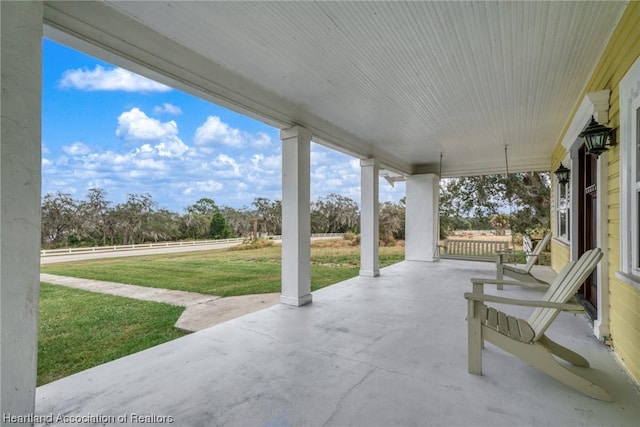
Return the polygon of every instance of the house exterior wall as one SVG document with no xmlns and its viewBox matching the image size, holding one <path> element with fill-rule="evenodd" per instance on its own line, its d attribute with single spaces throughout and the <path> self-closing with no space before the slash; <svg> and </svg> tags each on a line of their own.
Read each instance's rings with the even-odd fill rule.
<svg viewBox="0 0 640 427">
<path fill-rule="evenodd" d="M 620 220 L 620 145 L 610 149 L 606 155 L 601 157 L 601 161 L 608 161 L 607 178 L 608 185 L 607 202 L 608 222 L 607 247 L 608 257 L 602 261 L 608 263 L 609 296 L 610 312 L 610 327 L 612 344 L 617 354 L 637 381 L 640 381 L 640 304 L 640 290 L 616 278 L 616 272 L 620 270 L 621 263 L 620 252 L 621 237 Z M 640 55 L 640 2 L 630 2 L 613 33 L 584 91 L 582 98 L 588 93 L 607 89 L 611 89 L 609 117 L 609 126 L 616 129 L 616 136 L 619 141 L 620 112 L 619 97 L 619 84 L 621 80 Z M 555 240 L 552 244 L 552 267 L 558 271 L 570 258 L 570 249 L 565 245 Z M 559 141 L 551 156 L 551 171 L 555 170 L 567 153 Z M 552 189 L 552 206 L 555 206 L 555 185 Z M 552 230 L 555 225 L 554 211 L 552 213 Z M 574 212 L 572 218 L 578 214 Z"/>
</svg>

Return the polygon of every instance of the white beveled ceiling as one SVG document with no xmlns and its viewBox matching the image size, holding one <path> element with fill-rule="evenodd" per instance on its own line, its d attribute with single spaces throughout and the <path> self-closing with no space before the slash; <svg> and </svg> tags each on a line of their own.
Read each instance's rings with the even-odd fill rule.
<svg viewBox="0 0 640 427">
<path fill-rule="evenodd" d="M 312 129 L 316 141 L 362 158 L 376 156 L 386 168 L 402 173 L 437 172 L 441 152 L 443 156 L 443 176 L 505 172 L 505 144 L 511 171 L 548 170 L 553 146 L 558 141 L 627 2 L 596 1 L 590 2 L 465 2 L 299 1 L 295 2 L 183 1 L 111 1 L 107 2 L 46 2 L 45 12 L 46 35 L 156 79 L 282 128 L 298 124 Z"/>
</svg>

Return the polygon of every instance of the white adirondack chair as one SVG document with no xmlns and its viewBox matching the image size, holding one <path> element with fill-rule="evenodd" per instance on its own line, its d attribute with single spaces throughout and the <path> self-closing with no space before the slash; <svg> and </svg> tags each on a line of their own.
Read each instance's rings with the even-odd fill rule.
<svg viewBox="0 0 640 427">
<path fill-rule="evenodd" d="M 531 271 L 541 253 L 548 243 L 551 237 L 551 233 L 547 233 L 543 238 L 535 247 L 532 252 L 525 254 L 527 260 L 527 264 L 508 264 L 504 262 L 506 256 L 510 254 L 509 252 L 498 252 L 496 255 L 496 279 L 501 280 L 503 279 L 505 275 L 514 279 L 521 281 L 524 286 L 530 283 L 533 283 L 537 285 L 549 285 L 549 283 L 531 274 Z M 498 289 L 503 289 L 502 285 L 498 285 Z"/>
<path fill-rule="evenodd" d="M 521 285 L 521 282 L 489 279 L 472 279 L 473 292 L 463 294 L 468 301 L 468 369 L 470 373 L 482 375 L 482 350 L 485 340 L 520 358 L 529 364 L 586 395 L 599 400 L 611 401 L 610 395 L 600 386 L 566 368 L 555 359 L 554 355 L 576 366 L 589 367 L 588 361 L 578 354 L 554 342 L 544 334 L 561 311 L 583 312 L 582 306 L 574 302 L 570 302 L 580 286 L 592 272 L 602 257 L 601 249 L 596 248 L 584 253 L 578 261 L 568 263 L 559 274 L 540 301 L 520 300 L 483 294 L 483 286 L 489 283 L 494 284 Z M 536 307 L 529 319 L 525 320 L 511 316 L 486 305 L 488 302 L 523 306 Z"/>
</svg>

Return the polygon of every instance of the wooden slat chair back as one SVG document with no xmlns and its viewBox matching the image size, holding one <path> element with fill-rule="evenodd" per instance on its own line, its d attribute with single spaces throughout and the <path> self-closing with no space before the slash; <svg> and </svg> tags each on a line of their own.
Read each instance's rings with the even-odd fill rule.
<svg viewBox="0 0 640 427">
<path fill-rule="evenodd" d="M 542 299 L 543 300 L 555 303 L 564 303 L 573 298 L 580 287 L 589 276 L 593 272 L 603 255 L 601 250 L 597 248 L 586 252 L 576 261 L 574 266 L 569 265 L 564 267 L 568 270 L 553 282 L 554 286 L 550 286 Z M 529 318 L 528 322 L 536 332 L 536 338 L 542 336 L 558 315 L 562 310 L 558 309 L 537 307 Z M 564 268 L 561 272 L 565 272 Z"/>
<path fill-rule="evenodd" d="M 540 240 L 531 253 L 526 254 L 527 262 L 523 265 L 516 265 L 506 264 L 504 261 L 505 256 L 509 256 L 509 252 L 499 253 L 496 256 L 496 278 L 500 280 L 506 275 L 507 276 L 525 282 L 525 283 L 530 282 L 547 285 L 548 283 L 532 275 L 531 270 L 538 260 L 544 249 L 547 245 L 551 238 L 551 233 L 548 233 Z M 498 289 L 502 289 L 502 285 L 498 285 Z"/>
<path fill-rule="evenodd" d="M 525 254 L 529 254 L 533 252 L 533 247 L 531 239 L 528 235 L 524 235 L 523 238 L 523 252 L 524 250 Z"/>
<path fill-rule="evenodd" d="M 536 263 L 542 252 L 547 245 L 551 237 L 551 233 L 546 233 L 543 239 L 539 241 L 531 252 L 526 254 L 527 262 L 524 269 L 529 272 Z"/>
<path fill-rule="evenodd" d="M 501 312 L 492 307 L 483 304 L 481 318 L 485 325 L 504 335 L 522 342 L 530 343 L 541 336 L 548 327 L 544 322 L 549 320 L 549 324 L 558 315 L 556 314 L 552 319 L 549 312 L 542 310 L 554 310 L 550 309 L 536 308 L 528 320 L 519 319 Z M 569 262 L 561 271 L 545 295 L 541 300 L 546 300 L 546 297 L 553 293 L 552 290 L 557 289 L 567 277 L 577 262 Z M 482 292 L 475 285 L 474 292 Z"/>
<path fill-rule="evenodd" d="M 509 285 L 521 285 L 521 282 L 476 278 L 472 279 L 473 293 L 465 293 L 465 297 L 468 301 L 468 368 L 470 373 L 482 375 L 482 348 L 485 340 L 490 342 L 579 391 L 593 398 L 610 401 L 611 397 L 604 389 L 560 364 L 553 356 L 559 357 L 577 366 L 589 367 L 588 361 L 578 354 L 549 339 L 545 333 L 561 311 L 585 311 L 579 304 L 569 302 L 586 279 L 594 270 L 602 257 L 602 251 L 597 248 L 584 253 L 578 261 L 568 263 L 552 283 L 542 299 L 538 301 L 513 299 L 484 294 L 483 285 L 500 282 Z M 507 314 L 486 305 L 486 302 L 536 307 L 527 321 Z"/>
</svg>

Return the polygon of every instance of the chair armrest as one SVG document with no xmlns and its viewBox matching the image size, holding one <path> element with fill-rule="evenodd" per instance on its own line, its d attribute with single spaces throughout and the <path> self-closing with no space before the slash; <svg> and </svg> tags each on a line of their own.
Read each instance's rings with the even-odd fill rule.
<svg viewBox="0 0 640 427">
<path fill-rule="evenodd" d="M 525 283 L 520 281 L 510 280 L 503 280 L 491 278 L 472 278 L 471 281 L 473 285 L 495 284 L 498 285 L 512 285 L 529 287 L 542 288 L 548 288 L 548 286 L 543 284 L 538 285 L 534 283 Z"/>
<path fill-rule="evenodd" d="M 505 263 L 505 261 L 508 261 L 508 257 L 512 254 L 511 250 L 507 250 L 505 251 L 496 251 L 495 254 L 495 261 L 497 266 Z"/>
<path fill-rule="evenodd" d="M 463 295 L 468 300 L 472 301 L 489 302 L 520 306 L 532 307 L 551 308 L 559 309 L 564 311 L 579 312 L 584 312 L 584 308 L 582 305 L 575 303 L 556 303 L 547 301 L 535 300 L 525 300 L 501 297 L 492 295 L 472 293 L 468 292 Z"/>
</svg>

